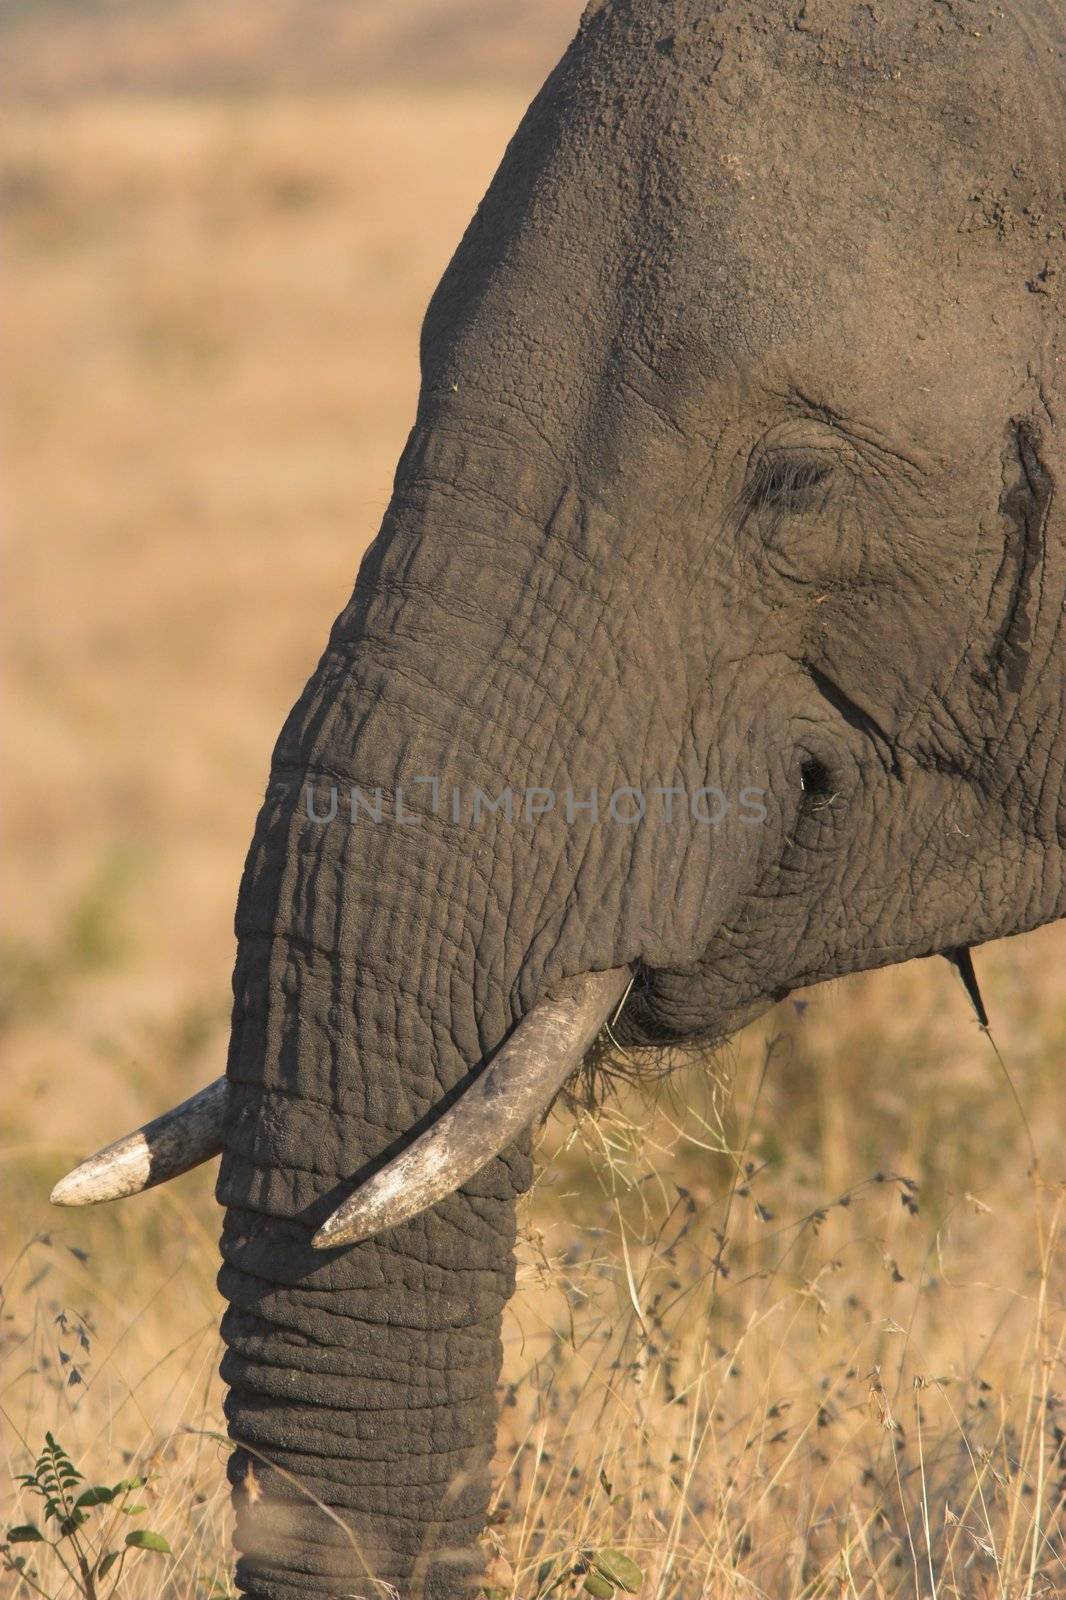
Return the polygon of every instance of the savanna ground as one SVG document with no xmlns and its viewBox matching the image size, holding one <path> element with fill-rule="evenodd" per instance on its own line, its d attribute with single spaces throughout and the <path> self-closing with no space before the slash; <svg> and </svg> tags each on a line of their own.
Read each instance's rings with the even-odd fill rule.
<svg viewBox="0 0 1066 1600">
<path fill-rule="evenodd" d="M 249 45 L 229 10 L 187 7 L 17 7 L 0 32 L 11 75 L 0 174 L 6 233 L 4 490 L 8 535 L 5 980 L 0 1359 L 4 1469 L 0 1530 L 39 1510 L 16 1488 L 50 1428 L 94 1483 L 148 1472 L 142 1515 L 175 1552 L 130 1556 L 113 1592 L 185 1600 L 229 1592 L 211 1175 L 197 1172 L 141 1201 L 93 1213 L 50 1213 L 46 1192 L 72 1159 L 217 1075 L 225 1053 L 233 897 L 275 730 L 310 668 L 380 516 L 415 398 L 417 324 L 427 296 L 571 13 L 557 4 L 491 67 L 476 8 L 436 4 L 418 62 L 382 55 L 390 13 L 371 6 L 380 73 L 321 46 L 309 65 L 280 30 Z M 995 1044 L 977 1029 L 958 981 L 941 961 L 865 976 L 785 1004 L 716 1060 L 687 1066 L 651 1099 L 626 1089 L 598 1117 L 556 1115 L 542 1137 L 543 1172 L 523 1215 L 519 1291 L 508 1314 L 496 1502 L 486 1545 L 494 1594 L 529 1599 L 581 1589 L 580 1559 L 611 1545 L 632 1557 L 658 1600 L 1066 1595 L 1066 1404 L 1061 1077 L 1066 1056 L 1063 930 L 1052 929 L 978 953 Z M 24 1545 L 44 1594 L 78 1593 L 46 1550 Z M 102 1506 L 83 1531 L 91 1541 L 122 1517 Z M 8 1573 L 0 1593 L 34 1592 Z"/>
</svg>

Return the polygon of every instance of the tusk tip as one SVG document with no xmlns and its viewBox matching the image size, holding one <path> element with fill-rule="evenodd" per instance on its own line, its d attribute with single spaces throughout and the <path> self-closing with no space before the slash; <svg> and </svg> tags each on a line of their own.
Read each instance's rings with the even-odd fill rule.
<svg viewBox="0 0 1066 1600">
<path fill-rule="evenodd" d="M 52 1204 L 64 1207 L 82 1207 L 126 1197 L 163 1183 L 218 1155 L 223 1147 L 228 1104 L 228 1082 L 223 1076 L 171 1110 L 85 1159 L 54 1186 L 49 1197 Z"/>
<path fill-rule="evenodd" d="M 79 1168 L 76 1168 L 58 1181 L 51 1191 L 49 1198 L 51 1204 L 61 1207 L 75 1207 L 90 1203 L 84 1189 L 84 1182 Z"/>
<path fill-rule="evenodd" d="M 413 1213 L 409 1204 L 399 1205 L 392 1186 L 385 1180 L 387 1174 L 379 1173 L 338 1207 L 315 1232 L 311 1240 L 313 1248 L 322 1250 L 360 1243 L 386 1228 L 402 1223 Z"/>
<path fill-rule="evenodd" d="M 335 1216 L 328 1219 L 314 1234 L 311 1241 L 312 1247 L 317 1250 L 324 1250 L 360 1242 L 376 1230 L 371 1226 L 361 1226 L 358 1222 L 347 1223 Z"/>
<path fill-rule="evenodd" d="M 143 1160 L 135 1163 L 126 1152 L 126 1160 L 108 1161 L 109 1152 L 105 1151 L 89 1158 L 64 1176 L 53 1188 L 50 1195 L 50 1203 L 60 1207 L 86 1207 L 135 1193 L 146 1186 L 147 1169 Z"/>
</svg>

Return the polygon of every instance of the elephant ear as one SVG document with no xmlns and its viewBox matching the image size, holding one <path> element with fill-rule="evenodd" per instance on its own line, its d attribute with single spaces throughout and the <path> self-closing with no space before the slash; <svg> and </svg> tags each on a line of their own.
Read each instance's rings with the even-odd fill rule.
<svg viewBox="0 0 1066 1600">
<path fill-rule="evenodd" d="M 1025 676 L 1032 640 L 1036 631 L 1035 611 L 1039 605 L 1039 574 L 1046 561 L 1049 548 L 1049 521 L 1056 486 L 1048 463 L 1045 431 L 1034 416 L 1017 416 L 1012 419 L 1013 459 L 1007 466 L 1005 487 L 998 508 L 1009 524 L 1008 544 L 999 579 L 1003 603 L 996 611 L 1002 618 L 992 652 L 991 671 L 997 686 L 1015 695 L 1020 691 Z"/>
</svg>

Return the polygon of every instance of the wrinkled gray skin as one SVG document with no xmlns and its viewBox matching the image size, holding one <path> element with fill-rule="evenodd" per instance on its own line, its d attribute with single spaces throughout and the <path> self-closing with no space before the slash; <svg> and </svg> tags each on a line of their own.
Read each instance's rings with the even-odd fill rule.
<svg viewBox="0 0 1066 1600">
<path fill-rule="evenodd" d="M 1030 928 L 1064 914 L 1064 596 L 1062 314 L 1063 39 L 1051 0 L 993 8 L 964 1 L 611 0 L 589 9 L 575 43 L 530 110 L 429 308 L 422 337 L 422 399 L 384 523 L 317 670 L 282 731 L 240 894 L 231 1075 L 236 1105 L 220 1177 L 227 1378 L 242 1591 L 263 1600 L 373 1592 L 362 1561 L 408 1596 L 464 1593 L 486 1504 L 502 1309 L 511 1291 L 516 1198 L 531 1176 L 524 1143 L 424 1217 L 346 1250 L 312 1253 L 309 1235 L 369 1162 L 406 1139 L 559 977 L 631 963 L 639 976 L 619 1028 L 630 1041 L 727 1035 L 796 986 Z M 598 788 L 765 789 L 766 822 L 701 825 L 684 812 L 631 827 L 574 814 L 454 825 L 411 780 L 432 774 L 464 790 Z M 348 785 L 404 791 L 419 823 L 347 824 Z M 323 813 L 336 781 L 341 809 L 329 825 L 308 819 L 306 785 Z"/>
</svg>

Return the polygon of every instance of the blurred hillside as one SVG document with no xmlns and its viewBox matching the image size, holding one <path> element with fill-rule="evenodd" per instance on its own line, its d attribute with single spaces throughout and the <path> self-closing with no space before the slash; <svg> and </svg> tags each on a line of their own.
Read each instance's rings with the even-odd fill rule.
<svg viewBox="0 0 1066 1600">
<path fill-rule="evenodd" d="M 186 94 L 386 88 L 393 85 L 511 87 L 528 94 L 545 77 L 575 29 L 580 10 L 577 0 L 9 0 L 0 12 L 0 84 L 8 94 L 35 98 L 106 92 Z"/>
</svg>

